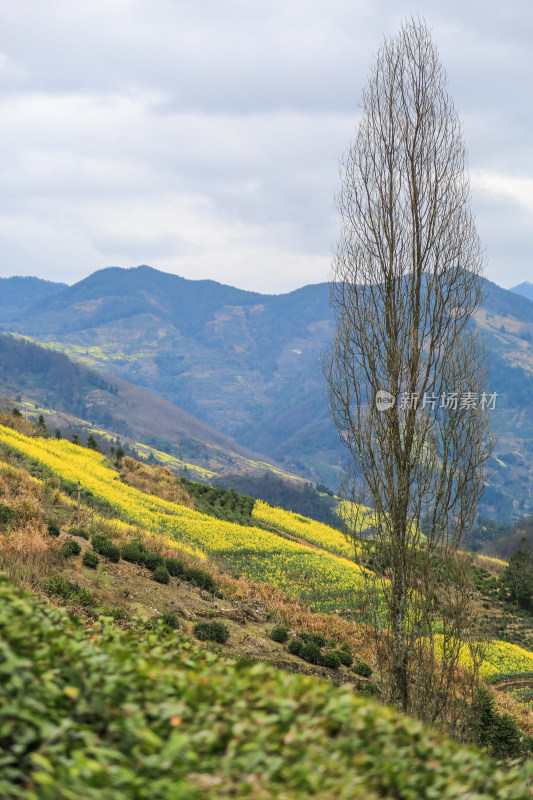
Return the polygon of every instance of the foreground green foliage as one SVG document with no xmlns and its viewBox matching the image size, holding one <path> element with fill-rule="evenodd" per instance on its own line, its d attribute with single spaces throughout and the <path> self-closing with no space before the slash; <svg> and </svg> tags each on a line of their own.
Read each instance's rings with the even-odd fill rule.
<svg viewBox="0 0 533 800">
<path fill-rule="evenodd" d="M 173 630 L 123 632 L 104 618 L 93 631 L 77 625 L 63 610 L 56 609 L 0 580 L 0 796 L 8 800 L 223 800 L 230 797 L 295 800 L 311 797 L 351 800 L 356 797 L 419 800 L 423 798 L 525 800 L 529 797 L 526 769 L 501 770 L 480 752 L 460 746 L 414 721 L 328 684 L 302 675 L 289 675 L 264 664 L 247 665 L 217 659 L 212 653 L 201 651 Z"/>
</svg>

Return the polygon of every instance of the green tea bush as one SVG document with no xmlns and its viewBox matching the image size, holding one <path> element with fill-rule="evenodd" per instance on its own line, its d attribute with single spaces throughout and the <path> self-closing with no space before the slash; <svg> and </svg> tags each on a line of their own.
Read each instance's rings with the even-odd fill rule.
<svg viewBox="0 0 533 800">
<path fill-rule="evenodd" d="M 304 647 L 303 641 L 299 638 L 292 638 L 288 643 L 287 649 L 289 653 L 297 656 L 301 656 L 303 647 Z"/>
<path fill-rule="evenodd" d="M 90 568 L 96 568 L 99 563 L 99 557 L 94 551 L 90 550 L 86 550 L 83 555 L 82 560 L 83 565 Z"/>
<path fill-rule="evenodd" d="M 373 673 L 372 667 L 364 661 L 360 661 L 354 666 L 353 671 L 357 674 L 363 677 L 370 677 Z"/>
<path fill-rule="evenodd" d="M 60 535 L 60 528 L 58 523 L 54 520 L 49 520 L 48 523 L 47 528 L 49 535 L 50 535 L 56 538 Z"/>
<path fill-rule="evenodd" d="M 253 775 L 253 793 L 268 800 L 283 797 L 300 800 L 316 797 L 340 800 L 391 798 L 398 800 L 530 800 L 531 767 L 502 768 L 483 753 L 453 741 L 418 722 L 344 688 L 338 688 L 307 676 L 289 674 L 262 663 L 236 665 L 175 636 L 161 637 L 156 630 L 124 631 L 101 619 L 94 631 L 76 623 L 63 611 L 32 595 L 15 590 L 8 582 L 0 578 L 0 718 L 1 746 L 0 795 L 3 800 L 108 800 L 112 798 L 144 800 L 219 800 L 246 796 Z"/>
<path fill-rule="evenodd" d="M 167 569 L 169 573 L 172 577 L 183 577 L 185 574 L 185 568 L 183 563 L 181 560 L 174 557 L 167 557 L 164 562 Z"/>
<path fill-rule="evenodd" d="M 319 664 L 321 660 L 322 656 L 319 646 L 313 641 L 309 641 L 303 644 L 301 654 L 301 658 L 312 664 Z"/>
<path fill-rule="evenodd" d="M 152 551 L 146 550 L 143 554 L 143 565 L 147 567 L 149 570 L 154 571 L 158 567 L 164 567 L 165 561 L 164 557 L 160 554 Z"/>
<path fill-rule="evenodd" d="M 321 656 L 320 663 L 323 666 L 333 669 L 337 669 L 340 667 L 341 663 L 338 652 L 334 650 L 330 650 L 325 653 Z"/>
<path fill-rule="evenodd" d="M 146 547 L 141 542 L 133 541 L 125 544 L 121 549 L 121 556 L 123 560 L 140 565 L 144 565 L 144 558 L 146 551 Z"/>
<path fill-rule="evenodd" d="M 63 556 L 67 557 L 77 555 L 81 552 L 81 548 L 78 542 L 73 539 L 68 539 L 62 543 L 61 550 Z"/>
<path fill-rule="evenodd" d="M 96 601 L 93 595 L 89 591 L 70 581 L 59 576 L 55 576 L 43 582 L 43 589 L 46 594 L 51 597 L 58 597 L 68 602 L 73 602 L 85 607 L 92 607 L 96 605 Z"/>
<path fill-rule="evenodd" d="M 107 535 L 97 533 L 92 536 L 91 543 L 95 552 L 107 558 L 110 562 L 117 563 L 120 559 L 121 551 L 111 540 Z"/>
<path fill-rule="evenodd" d="M 341 664 L 347 667 L 351 667 L 354 662 L 353 658 L 351 654 L 342 648 L 334 651 L 337 655 L 339 659 Z"/>
<path fill-rule="evenodd" d="M 200 622 L 195 625 L 193 631 L 196 638 L 202 641 L 212 641 L 224 644 L 230 636 L 227 626 L 223 623 L 214 621 L 215 622 Z"/>
<path fill-rule="evenodd" d="M 288 638 L 288 628 L 284 626 L 276 626 L 271 630 L 270 638 L 274 641 L 278 642 L 283 643 L 287 642 Z"/>
<path fill-rule="evenodd" d="M 80 537 L 86 540 L 90 540 L 90 534 L 86 529 L 79 527 L 71 527 L 68 531 L 70 535 Z"/>
<path fill-rule="evenodd" d="M 185 570 L 185 578 L 191 585 L 199 587 L 211 592 L 216 592 L 216 585 L 210 573 L 200 568 L 189 568 Z"/>
<path fill-rule="evenodd" d="M 153 576 L 154 580 L 162 584 L 168 584 L 170 581 L 170 575 L 168 569 L 164 565 L 160 565 L 155 568 L 153 572 Z"/>
<path fill-rule="evenodd" d="M 174 630 L 180 629 L 180 622 L 178 617 L 176 613 L 170 611 L 166 611 L 161 614 L 160 619 L 163 625 Z"/>
<path fill-rule="evenodd" d="M 322 635 L 317 633 L 305 633 L 301 632 L 297 634 L 306 644 L 310 642 L 316 644 L 319 649 L 326 646 L 327 642 L 326 638 Z"/>
</svg>

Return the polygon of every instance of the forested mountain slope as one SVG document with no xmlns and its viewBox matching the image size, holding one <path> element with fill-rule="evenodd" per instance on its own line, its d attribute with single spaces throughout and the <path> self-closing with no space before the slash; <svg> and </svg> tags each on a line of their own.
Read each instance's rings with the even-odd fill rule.
<svg viewBox="0 0 533 800">
<path fill-rule="evenodd" d="M 19 313 L 11 328 L 63 350 L 83 362 L 151 389 L 245 446 L 285 465 L 287 469 L 336 487 L 345 456 L 329 414 L 325 380 L 320 367 L 334 328 L 327 284 L 310 285 L 279 297 L 248 292 L 208 281 L 191 281 L 144 266 L 133 269 L 108 268 L 100 271 Z M 486 299 L 476 318 L 493 353 L 491 387 L 459 387 L 460 391 L 494 391 L 499 394 L 492 421 L 500 439 L 482 511 L 483 515 L 506 519 L 533 512 L 533 497 L 529 489 L 533 474 L 533 302 L 486 281 Z"/>
</svg>

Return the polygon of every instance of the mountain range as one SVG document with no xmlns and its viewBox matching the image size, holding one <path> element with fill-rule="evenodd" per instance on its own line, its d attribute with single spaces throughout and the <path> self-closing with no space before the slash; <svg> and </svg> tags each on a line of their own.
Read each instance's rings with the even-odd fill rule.
<svg viewBox="0 0 533 800">
<path fill-rule="evenodd" d="M 5 302 L 15 278 L 0 280 L 0 325 L 4 331 L 31 337 L 91 368 L 131 382 L 163 398 L 253 453 L 261 453 L 287 470 L 337 487 L 345 456 L 329 414 L 326 386 L 320 365 L 335 328 L 327 283 L 310 285 L 284 295 L 263 295 L 208 281 L 192 281 L 144 266 L 131 269 L 109 268 L 98 271 L 73 286 L 36 284 L 19 302 Z M 483 515 L 508 520 L 533 512 L 533 301 L 527 296 L 529 283 L 508 291 L 486 280 L 484 302 L 475 318 L 492 352 L 491 390 L 499 393 L 492 421 L 499 437 L 491 476 L 481 511 Z"/>
</svg>

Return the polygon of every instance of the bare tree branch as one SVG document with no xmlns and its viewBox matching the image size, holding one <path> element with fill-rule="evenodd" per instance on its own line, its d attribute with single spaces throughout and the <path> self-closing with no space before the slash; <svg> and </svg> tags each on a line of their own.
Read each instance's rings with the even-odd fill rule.
<svg viewBox="0 0 533 800">
<path fill-rule="evenodd" d="M 488 389 L 487 359 L 476 329 L 470 323 L 482 297 L 483 254 L 471 212 L 467 160 L 459 119 L 446 89 L 446 76 L 426 25 L 417 19 L 405 22 L 397 36 L 383 43 L 363 96 L 363 117 L 341 167 L 342 188 L 336 200 L 342 226 L 334 260 L 330 294 L 338 325 L 326 368 L 331 410 L 341 438 L 349 451 L 350 463 L 341 493 L 352 504 L 355 551 L 361 556 L 356 533 L 361 522 L 360 505 L 374 508 L 374 538 L 382 559 L 382 569 L 365 575 L 376 634 L 376 656 L 388 682 L 388 700 L 406 711 L 434 720 L 443 714 L 457 668 L 460 645 L 471 634 L 471 607 L 467 564 L 458 551 L 462 536 L 472 526 L 484 483 L 484 469 L 491 452 L 487 408 L 461 406 L 460 401 L 469 392 L 480 394 Z M 383 411 L 375 405 L 378 392 L 385 390 L 392 398 L 392 406 Z M 442 402 L 454 393 L 458 396 L 457 409 Z"/>
</svg>

